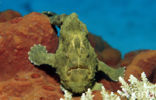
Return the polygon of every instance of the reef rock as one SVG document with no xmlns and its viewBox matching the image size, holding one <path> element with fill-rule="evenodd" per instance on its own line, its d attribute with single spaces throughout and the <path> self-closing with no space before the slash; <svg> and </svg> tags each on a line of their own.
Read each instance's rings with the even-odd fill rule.
<svg viewBox="0 0 156 100">
<path fill-rule="evenodd" d="M 27 54 L 30 49 L 30 47 L 34 45 L 35 44 L 42 44 L 46 46 L 47 46 L 48 51 L 53 53 L 56 51 L 58 44 L 58 39 L 55 30 L 52 28 L 48 18 L 44 15 L 37 13 L 34 12 L 30 14 L 23 17 L 17 17 L 13 19 L 6 22 L 0 23 L 0 55 L 1 53 L 0 60 L 0 100 L 58 100 L 61 96 L 62 98 L 63 94 L 60 89 L 60 85 L 58 83 L 58 79 L 56 74 L 52 74 L 52 70 L 51 70 L 45 66 L 44 68 L 48 69 L 51 73 L 49 75 L 35 67 L 28 59 L 28 54 Z M 52 77 L 48 76 L 52 75 Z"/>
<path fill-rule="evenodd" d="M 0 100 L 24 100 L 22 99 L 29 100 L 57 100 L 63 96 L 63 92 L 60 89 L 60 85 L 57 80 L 58 80 L 57 75 L 51 73 L 55 73 L 55 71 L 51 72 L 51 66 L 49 69 L 46 65 L 45 67 L 41 66 L 42 70 L 40 70 L 30 63 L 28 59 L 28 54 L 27 54 L 31 47 L 35 44 L 41 44 L 46 46 L 48 51 L 53 53 L 56 51 L 58 44 L 58 39 L 55 31 L 51 26 L 48 18 L 42 14 L 36 13 L 35 12 L 30 14 L 23 17 L 20 17 L 13 14 L 14 18 L 12 17 L 8 17 L 8 19 L 0 23 L 0 55 L 1 53 L 0 60 L 0 93 Z M 109 45 L 105 42 L 101 41 L 102 42 L 98 42 L 99 39 L 94 37 L 90 38 L 91 41 L 95 41 L 95 49 L 97 52 L 101 52 L 106 48 L 110 48 L 112 50 Z M 95 94 L 95 98 L 99 98 L 100 92 L 94 92 Z M 101 48 L 103 45 L 105 48 Z M 107 56 L 109 56 L 108 52 L 107 54 L 106 52 Z M 105 54 L 102 55 L 105 56 Z M 111 84 L 106 84 L 109 85 Z"/>
<path fill-rule="evenodd" d="M 12 10 L 7 10 L 3 12 L 0 12 L 0 23 L 3 22 L 5 22 L 12 19 L 16 17 L 22 17 L 20 16 L 22 15 L 17 12 Z"/>
<path fill-rule="evenodd" d="M 15 76 L 17 72 L 22 71 L 31 71 L 34 67 L 34 65 L 30 63 L 30 62 L 28 59 L 28 54 L 27 54 L 30 49 L 30 47 L 34 45 L 35 44 L 42 44 L 46 46 L 50 53 L 51 52 L 55 52 L 57 48 L 58 43 L 58 39 L 55 30 L 52 28 L 50 23 L 48 17 L 39 13 L 36 13 L 34 12 L 30 14 L 23 17 L 17 17 L 13 19 L 3 23 L 0 23 L 0 55 L 1 53 L 0 60 L 0 81 L 6 80 Z"/>
<path fill-rule="evenodd" d="M 10 79 L 6 81 L 1 82 L 0 85 L 0 100 L 59 100 L 62 96 L 63 98 L 63 93 L 61 92 L 59 83 L 55 80 L 43 72 L 39 70 L 35 69 L 31 70 L 33 71 L 25 72 L 18 72 L 15 77 Z"/>
<path fill-rule="evenodd" d="M 101 52 L 97 52 L 97 53 L 99 60 L 100 60 L 106 63 L 106 64 L 115 68 L 115 67 L 119 67 L 120 66 L 116 66 L 120 63 L 121 59 L 121 55 L 120 51 L 116 50 L 118 49 L 110 48 L 106 48 Z"/>
<path fill-rule="evenodd" d="M 92 33 L 88 34 L 88 39 L 90 42 L 93 48 L 94 48 L 99 60 L 103 61 L 104 62 L 110 66 L 116 68 L 120 66 L 121 56 L 120 50 L 119 52 L 118 50 L 113 48 L 105 41 L 100 37 L 92 34 L 90 34 Z M 97 76 L 98 81 L 104 85 L 106 89 L 106 90 L 116 92 L 119 88 L 120 90 L 120 83 L 118 82 L 114 82 L 109 79 L 107 78 L 109 77 L 105 77 L 105 75 L 101 73 L 98 73 Z M 95 98 L 97 97 L 99 96 L 95 96 Z"/>
<path fill-rule="evenodd" d="M 128 79 L 131 73 L 132 74 L 137 78 L 140 79 L 140 74 L 143 72 L 145 72 L 147 77 L 151 82 L 156 83 L 156 50 L 145 50 L 147 51 L 143 51 L 138 54 L 134 57 L 130 63 L 130 64 L 127 65 L 125 73 L 125 80 L 129 80 Z"/>
<path fill-rule="evenodd" d="M 121 60 L 121 55 L 120 51 L 117 51 L 119 50 L 113 48 L 105 41 L 100 37 L 92 34 L 90 34 L 92 33 L 88 34 L 88 39 L 90 42 L 93 48 L 94 48 L 97 55 L 99 59 L 100 60 L 104 62 L 110 66 L 114 67 L 118 67 L 117 66 Z"/>
<path fill-rule="evenodd" d="M 125 66 L 125 67 L 129 65 L 131 63 L 135 56 L 137 56 L 139 53 L 144 52 L 149 50 L 136 50 L 138 51 L 133 51 L 128 53 L 124 55 L 124 59 L 122 59 L 120 64 L 121 66 Z"/>
<path fill-rule="evenodd" d="M 59 100 L 59 98 L 63 97 L 63 93 L 60 89 L 60 85 L 58 82 L 58 78 L 56 74 L 55 75 L 55 70 L 50 67 L 44 65 L 41 67 L 35 67 L 28 59 L 28 54 L 27 54 L 31 47 L 35 44 L 41 44 L 46 46 L 49 53 L 50 52 L 55 53 L 58 45 L 58 40 L 56 32 L 51 26 L 48 17 L 39 13 L 34 12 L 30 14 L 23 17 L 18 13 L 13 11 L 8 10 L 8 11 L 0 13 L 0 44 L 1 42 L 0 49 L 0 80 L 0 100 Z M 104 62 L 113 67 L 119 67 L 117 65 L 126 66 L 125 79 L 127 80 L 132 73 L 135 77 L 140 78 L 140 74 L 144 71 L 151 82 L 156 83 L 156 50 L 144 50 L 133 52 L 126 54 L 124 60 L 121 60 L 121 55 L 119 51 L 113 48 L 99 37 L 96 36 L 89 33 L 88 38 L 92 46 L 94 47 L 99 59 Z M 105 87 L 108 91 L 114 91 L 114 92 L 120 88 L 120 83 L 111 81 L 105 77 L 101 77 L 101 80 L 99 80 Z M 94 91 L 93 94 L 95 95 L 94 99 L 99 100 L 102 98 L 99 91 Z M 75 97 L 74 100 L 80 100 L 80 97 Z M 122 62 L 119 64 L 120 61 Z"/>
<path fill-rule="evenodd" d="M 91 45 L 95 50 L 97 52 L 101 52 L 106 48 L 112 47 L 110 45 L 100 37 L 95 35 L 91 33 L 89 33 L 88 36 L 88 40 L 90 41 Z"/>
</svg>

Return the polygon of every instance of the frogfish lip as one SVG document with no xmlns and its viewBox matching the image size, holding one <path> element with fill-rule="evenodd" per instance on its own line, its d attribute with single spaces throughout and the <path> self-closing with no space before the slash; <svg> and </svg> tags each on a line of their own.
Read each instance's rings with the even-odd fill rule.
<svg viewBox="0 0 156 100">
<path fill-rule="evenodd" d="M 72 74 L 70 73 L 74 70 L 88 70 L 88 67 L 80 65 L 78 66 L 70 67 L 68 70 L 68 74 Z"/>
<path fill-rule="evenodd" d="M 85 66 L 84 66 L 81 65 L 77 66 L 69 68 L 69 70 L 68 71 L 80 69 L 89 69 Z"/>
</svg>

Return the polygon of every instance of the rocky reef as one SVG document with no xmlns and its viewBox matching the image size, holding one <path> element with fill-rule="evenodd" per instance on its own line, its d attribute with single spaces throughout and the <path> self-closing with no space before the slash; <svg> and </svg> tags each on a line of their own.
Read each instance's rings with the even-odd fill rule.
<svg viewBox="0 0 156 100">
<path fill-rule="evenodd" d="M 58 76 L 55 74 L 55 70 L 46 65 L 43 65 L 42 68 L 32 65 L 28 59 L 28 52 L 31 46 L 35 44 L 41 44 L 46 46 L 48 52 L 54 53 L 57 49 L 58 45 L 58 39 L 56 30 L 51 25 L 48 17 L 42 14 L 34 12 L 22 17 L 19 13 L 11 10 L 0 12 L 0 55 L 1 53 L 0 60 L 0 100 L 55 100 L 59 100 L 64 94 L 61 90 Z M 114 68 L 118 68 L 120 66 L 126 66 L 125 77 L 126 81 L 132 73 L 136 78 L 140 79 L 140 74 L 145 71 L 147 77 L 152 83 L 156 84 L 156 50 L 147 50 L 133 51 L 125 55 L 125 57 L 121 60 L 121 52 L 111 47 L 108 43 L 104 41 L 99 37 L 92 34 L 88 34 L 88 39 L 95 50 L 96 54 L 97 54 L 99 59 Z M 99 72 L 97 76 L 97 81 L 102 83 L 105 87 L 107 91 L 111 92 L 111 91 L 115 92 L 120 89 L 120 82 L 114 82 L 109 79 Z M 93 91 L 94 96 L 94 100 L 101 100 L 102 98 L 100 91 Z M 74 97 L 73 100 L 80 100 L 80 97 Z"/>
</svg>

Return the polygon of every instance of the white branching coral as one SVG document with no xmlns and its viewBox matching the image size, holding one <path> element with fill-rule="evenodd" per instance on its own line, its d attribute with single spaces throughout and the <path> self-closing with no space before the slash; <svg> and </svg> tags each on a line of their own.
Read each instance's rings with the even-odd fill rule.
<svg viewBox="0 0 156 100">
<path fill-rule="evenodd" d="M 119 96 L 115 95 L 112 91 L 110 95 L 107 91 L 106 93 L 106 91 L 104 87 L 105 86 L 102 86 L 102 90 L 101 93 L 103 100 L 121 100 Z"/>
<path fill-rule="evenodd" d="M 134 100 L 156 100 L 156 85 L 153 84 L 149 82 L 147 78 L 146 77 L 145 73 L 143 72 L 141 75 L 141 77 L 142 81 L 137 80 L 133 75 L 130 75 L 130 76 L 129 80 L 128 80 L 130 84 L 126 83 L 124 79 L 120 77 L 119 80 L 122 85 L 122 87 L 121 85 L 122 91 L 119 91 L 118 89 L 118 93 L 122 96 L 126 97 L 127 99 Z"/>
<path fill-rule="evenodd" d="M 80 100 L 93 100 L 94 95 L 92 95 L 92 92 L 89 88 L 88 91 L 85 93 L 83 93 Z"/>
<path fill-rule="evenodd" d="M 63 92 L 64 90 L 64 99 L 62 98 L 59 100 L 72 100 L 72 94 L 66 90 L 64 88 Z M 62 89 L 63 89 L 63 88 L 62 87 Z"/>
<path fill-rule="evenodd" d="M 141 80 L 143 81 L 140 81 L 132 75 L 130 75 L 130 77 L 128 81 L 130 82 L 128 83 L 121 77 L 119 77 L 119 82 L 123 85 L 121 86 L 122 90 L 122 91 L 119 90 L 117 91 L 120 96 L 119 96 L 115 94 L 112 92 L 109 94 L 105 89 L 103 85 L 102 87 L 101 94 L 103 99 L 101 100 L 121 100 L 120 95 L 122 97 L 126 97 L 127 99 L 128 100 L 156 100 L 156 85 L 149 82 L 147 78 L 146 77 L 145 73 L 143 72 L 141 75 Z M 83 93 L 80 100 L 93 100 L 94 95 L 92 95 L 92 92 L 89 88 L 88 91 L 85 93 Z M 63 90 L 65 94 L 65 99 L 60 98 L 62 99 L 59 100 L 72 100 L 72 94 L 66 90 Z"/>
</svg>

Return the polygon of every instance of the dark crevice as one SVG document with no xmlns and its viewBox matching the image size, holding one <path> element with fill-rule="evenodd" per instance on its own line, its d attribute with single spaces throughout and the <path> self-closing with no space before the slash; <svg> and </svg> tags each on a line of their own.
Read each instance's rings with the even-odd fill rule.
<svg viewBox="0 0 156 100">
<path fill-rule="evenodd" d="M 148 78 L 149 81 L 154 84 L 156 81 L 155 77 L 156 79 L 156 67 L 152 72 L 152 73 Z"/>
<path fill-rule="evenodd" d="M 37 68 L 44 71 L 45 73 L 52 77 L 58 82 L 60 82 L 60 79 L 58 74 L 56 74 L 56 69 L 46 64 L 42 64 L 44 65 L 36 66 L 36 68 Z"/>
<path fill-rule="evenodd" d="M 110 81 L 113 81 L 107 76 L 109 75 L 107 75 L 101 71 L 100 71 L 98 72 L 97 72 L 95 77 L 96 81 L 97 82 L 101 81 L 103 79 Z"/>
</svg>

